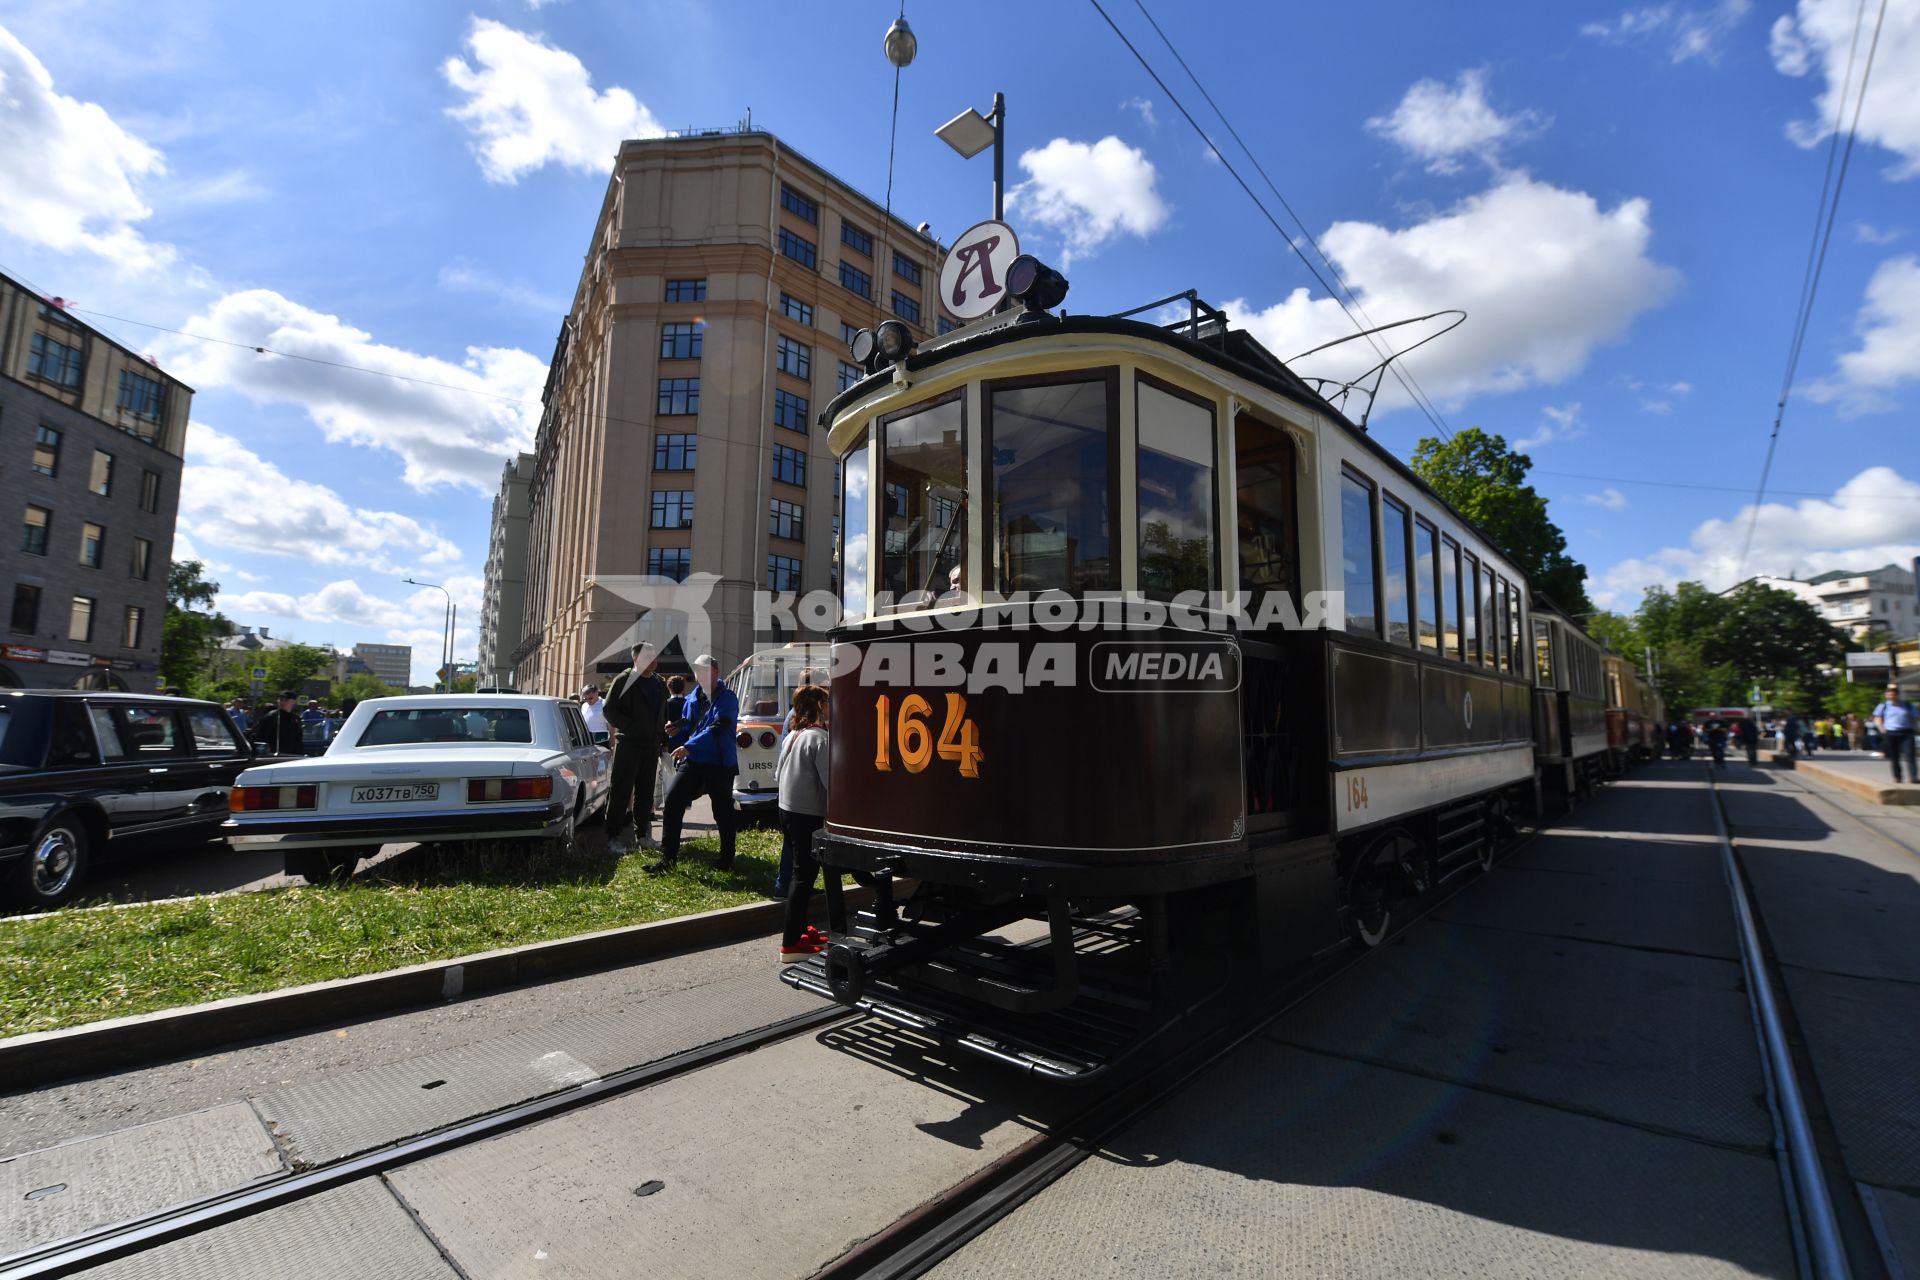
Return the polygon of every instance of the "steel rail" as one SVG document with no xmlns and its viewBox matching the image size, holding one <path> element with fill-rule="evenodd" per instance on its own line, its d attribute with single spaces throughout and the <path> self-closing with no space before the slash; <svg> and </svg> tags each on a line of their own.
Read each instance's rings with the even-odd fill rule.
<svg viewBox="0 0 1920 1280">
<path fill-rule="evenodd" d="M 369 1177 L 535 1124 L 575 1109 L 692 1072 L 729 1058 L 853 1016 L 839 1005 L 827 1005 L 765 1026 L 742 1032 L 672 1056 L 619 1071 L 596 1080 L 313 1169 L 283 1174 L 250 1186 L 216 1194 L 0 1258 L 0 1280 L 52 1280 L 139 1253 Z"/>
<path fill-rule="evenodd" d="M 1805 1101 L 1788 1046 L 1777 997 L 1767 969 L 1749 899 L 1746 881 L 1737 860 L 1711 769 L 1704 769 L 1709 789 L 1710 808 L 1718 837 L 1723 872 L 1728 886 L 1761 1057 L 1784 1132 L 1782 1169 L 1791 1175 L 1787 1205 L 1805 1242 L 1811 1271 L 1818 1280 L 1848 1280 L 1852 1275 L 1823 1168 L 1820 1162 Z"/>
</svg>

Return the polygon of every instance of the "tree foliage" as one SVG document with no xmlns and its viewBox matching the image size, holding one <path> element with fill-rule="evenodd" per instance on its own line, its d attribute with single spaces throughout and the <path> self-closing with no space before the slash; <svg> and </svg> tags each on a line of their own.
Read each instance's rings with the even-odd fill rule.
<svg viewBox="0 0 1920 1280">
<path fill-rule="evenodd" d="M 263 687 L 265 696 L 272 697 L 282 690 L 292 690 L 297 693 L 306 682 L 320 672 L 329 663 L 329 656 L 325 650 L 305 644 L 294 643 L 264 651 L 261 663 L 268 673 Z"/>
<path fill-rule="evenodd" d="M 173 562 L 168 569 L 167 600 L 163 621 L 160 667 L 163 683 L 185 687 L 197 686 L 204 680 L 211 652 L 216 642 L 231 633 L 231 623 L 211 607 L 221 586 L 205 577 L 205 565 L 197 559 Z"/>
<path fill-rule="evenodd" d="M 1586 568 L 1566 554 L 1566 537 L 1547 514 L 1547 501 L 1525 482 L 1532 460 L 1510 449 L 1503 436 L 1468 427 L 1444 441 L 1427 436 L 1418 443 L 1411 466 L 1445 500 L 1480 529 L 1527 575 L 1530 583 L 1570 615 L 1583 616 L 1593 609 L 1585 591 Z"/>
<path fill-rule="evenodd" d="M 392 687 L 370 673 L 361 672 L 335 684 L 331 691 L 334 705 L 339 705 L 343 699 L 350 698 L 360 701 L 403 694 L 405 690 Z"/>
<path fill-rule="evenodd" d="M 1750 581 L 1729 595 L 1715 594 L 1696 582 L 1681 582 L 1674 588 L 1650 587 L 1632 619 L 1599 614 L 1597 631 L 1620 651 L 1634 657 L 1638 651 L 1622 649 L 1616 637 L 1625 637 L 1654 650 L 1658 666 L 1656 684 L 1674 716 L 1694 706 L 1746 706 L 1756 686 L 1762 700 L 1784 710 L 1813 711 L 1836 694 L 1835 670 L 1843 664 L 1848 642 L 1812 605 L 1792 593 Z"/>
</svg>

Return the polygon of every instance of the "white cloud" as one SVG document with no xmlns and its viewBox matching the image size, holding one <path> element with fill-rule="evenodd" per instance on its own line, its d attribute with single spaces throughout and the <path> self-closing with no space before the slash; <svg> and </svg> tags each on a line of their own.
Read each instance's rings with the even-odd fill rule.
<svg viewBox="0 0 1920 1280">
<path fill-rule="evenodd" d="M 50 73 L 32 52 L 5 28 L 0 26 L 0 226 L 26 240 L 61 252 L 88 251 L 129 270 L 146 271 L 167 265 L 177 254 L 171 245 L 146 240 L 136 227 L 153 213 L 138 189 L 143 181 L 165 174 L 164 155 L 116 123 L 101 106 L 56 93 Z"/>
<path fill-rule="evenodd" d="M 518 279 L 506 280 L 475 264 L 463 260 L 443 266 L 437 275 L 440 287 L 453 291 L 492 297 L 516 309 L 564 315 L 569 305 L 568 300 L 560 295 L 544 292 Z"/>
<path fill-rule="evenodd" d="M 495 493 L 503 460 L 532 446 L 546 373 L 544 362 L 517 348 L 469 347 L 461 365 L 383 344 L 334 316 L 311 310 L 268 289 L 226 294 L 183 326 L 188 332 L 246 344 L 242 347 L 180 340 L 171 346 L 170 369 L 193 386 L 233 388 L 255 401 L 293 404 L 306 410 L 329 441 L 392 451 L 403 460 L 403 480 L 422 491 L 443 484 L 463 484 L 485 494 Z M 306 359 L 254 352 L 256 346 Z"/>
<path fill-rule="evenodd" d="M 595 92 L 588 71 L 574 54 L 546 43 L 543 39 L 488 19 L 474 18 L 465 43 L 473 63 L 454 55 L 441 67 L 447 82 L 465 98 L 447 113 L 467 126 L 484 175 L 491 182 L 509 184 L 551 162 L 584 172 L 608 173 L 620 143 L 628 139 L 661 137 L 665 132 L 648 108 L 622 87 Z"/>
<path fill-rule="evenodd" d="M 353 506 L 328 487 L 289 476 L 227 434 L 197 421 L 191 431 L 181 490 L 180 521 L 193 532 L 193 546 L 285 557 L 327 565 L 364 565 L 384 573 L 401 574 L 414 565 L 457 562 L 461 552 L 451 541 L 407 515 Z"/>
<path fill-rule="evenodd" d="M 442 653 L 446 597 L 438 590 L 423 587 L 396 598 L 370 592 L 353 579 L 339 579 L 304 594 L 273 591 L 221 592 L 215 606 L 233 621 L 250 624 L 263 617 L 305 624 L 310 628 L 352 629 L 344 633 L 336 629 L 334 643 L 344 649 L 364 639 L 412 645 L 412 679 L 415 684 L 431 683 Z M 476 650 L 482 581 L 473 577 L 453 577 L 446 581 L 460 613 L 453 640 L 457 657 L 470 657 Z"/>
<path fill-rule="evenodd" d="M 1879 228 L 1863 221 L 1856 221 L 1854 225 L 1855 239 L 1857 243 L 1878 246 L 1890 245 L 1903 237 L 1905 233 L 1904 229 L 1897 228 L 1885 229 Z"/>
<path fill-rule="evenodd" d="M 1144 238 L 1165 224 L 1171 212 L 1156 190 L 1157 172 L 1143 150 L 1129 146 L 1111 134 L 1092 144 L 1056 138 L 1043 147 L 1023 153 L 1018 161 L 1030 179 L 1011 188 L 1006 199 L 1009 210 L 1019 210 L 1064 238 L 1063 269 L 1076 257 L 1091 254 L 1123 232 Z"/>
<path fill-rule="evenodd" d="M 1158 123 L 1155 106 L 1152 100 L 1144 97 L 1135 97 L 1127 100 L 1121 104 L 1123 109 L 1130 109 L 1138 112 L 1142 119 L 1149 129 L 1157 129 Z"/>
<path fill-rule="evenodd" d="M 1531 434 L 1514 442 L 1513 447 L 1517 452 L 1535 449 L 1550 443 L 1570 441 L 1585 435 L 1587 428 L 1581 417 L 1581 403 L 1575 402 L 1562 406 L 1543 406 L 1542 411 L 1545 421 L 1541 422 Z"/>
<path fill-rule="evenodd" d="M 1611 21 L 1590 22 L 1580 27 L 1580 34 L 1616 44 L 1660 34 L 1667 36 L 1666 52 L 1671 62 L 1678 64 L 1697 58 L 1715 64 L 1725 39 L 1750 13 L 1753 0 L 1724 0 L 1706 9 L 1680 9 L 1669 3 L 1624 11 Z"/>
<path fill-rule="evenodd" d="M 1493 188 L 1427 220 L 1398 230 L 1364 222 L 1337 222 L 1320 239 L 1376 324 L 1456 307 L 1468 311 L 1467 323 L 1417 352 L 1409 362 L 1426 392 L 1440 402 L 1458 402 L 1469 395 L 1557 383 L 1581 371 L 1595 348 L 1622 336 L 1638 314 L 1663 302 L 1677 284 L 1679 274 L 1648 256 L 1652 232 L 1649 202 L 1632 198 L 1607 211 L 1585 193 L 1564 190 L 1515 172 Z M 1239 299 L 1225 307 L 1283 360 L 1355 330 L 1335 302 L 1302 289 L 1262 311 Z M 1354 377 L 1379 358 L 1359 339 L 1300 363 L 1302 373 L 1345 379 Z M 1382 408 L 1406 404 L 1391 376 L 1383 383 Z M 1396 349 L 1405 349 L 1423 333 L 1410 327 L 1390 334 Z"/>
<path fill-rule="evenodd" d="M 1485 70 L 1475 69 L 1462 72 L 1452 88 L 1436 80 L 1421 80 L 1410 87 L 1392 115 L 1368 119 L 1368 130 L 1399 145 L 1434 173 L 1445 174 L 1459 171 L 1462 157 L 1474 157 L 1495 166 L 1502 145 L 1536 135 L 1549 121 L 1530 110 L 1502 117 L 1485 99 Z"/>
<path fill-rule="evenodd" d="M 1609 486 L 1599 493 L 1582 495 L 1584 502 L 1615 511 L 1623 509 L 1629 504 L 1626 495 L 1616 488 Z"/>
<path fill-rule="evenodd" d="M 1790 139 L 1802 147 L 1814 147 L 1832 133 L 1837 115 L 1843 127 L 1850 127 L 1861 74 L 1872 30 L 1873 6 L 1867 7 L 1868 21 L 1862 22 L 1855 51 L 1857 0 L 1799 0 L 1797 14 L 1780 17 L 1772 28 L 1770 46 L 1775 67 L 1785 75 L 1802 76 L 1818 70 L 1825 85 L 1814 101 L 1812 119 L 1791 122 L 1786 129 Z M 1901 3 L 1886 5 L 1884 22 L 1859 123 L 1859 138 L 1895 151 L 1902 159 L 1888 170 L 1889 178 L 1904 179 L 1920 175 L 1920 5 Z M 1851 55 L 1852 84 L 1846 84 Z"/>
<path fill-rule="evenodd" d="M 1808 386 L 1809 397 L 1820 402 L 1838 402 L 1844 415 L 1889 410 L 1897 405 L 1891 393 L 1906 383 L 1920 381 L 1920 257 L 1908 255 L 1883 262 L 1869 281 L 1854 327 L 1862 345 L 1839 356 L 1834 374 Z"/>
<path fill-rule="evenodd" d="M 1760 509 L 1751 551 L 1742 565 L 1739 556 L 1753 511 L 1750 503 L 1728 518 L 1707 520 L 1695 528 L 1686 547 L 1667 547 L 1649 556 L 1622 561 L 1598 575 L 1589 595 L 1607 609 L 1631 605 L 1649 585 L 1671 586 L 1681 580 L 1700 581 L 1713 590 L 1725 589 L 1746 576 L 1876 568 L 1889 563 L 1905 566 L 1920 552 L 1920 482 L 1907 479 L 1888 466 L 1868 467 L 1839 488 L 1830 499 L 1807 499 L 1794 504 L 1766 503 Z"/>
</svg>

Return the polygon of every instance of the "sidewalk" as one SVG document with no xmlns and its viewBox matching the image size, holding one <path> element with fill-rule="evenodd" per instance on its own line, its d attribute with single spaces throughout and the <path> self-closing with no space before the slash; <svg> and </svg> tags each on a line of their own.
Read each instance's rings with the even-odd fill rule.
<svg viewBox="0 0 1920 1280">
<path fill-rule="evenodd" d="M 1900 785 L 1893 782 L 1890 762 L 1865 751 L 1823 750 L 1811 755 L 1788 756 L 1785 752 L 1770 752 L 1773 764 L 1805 773 L 1819 780 L 1881 805 L 1920 806 L 1920 780 L 1909 776 Z"/>
</svg>

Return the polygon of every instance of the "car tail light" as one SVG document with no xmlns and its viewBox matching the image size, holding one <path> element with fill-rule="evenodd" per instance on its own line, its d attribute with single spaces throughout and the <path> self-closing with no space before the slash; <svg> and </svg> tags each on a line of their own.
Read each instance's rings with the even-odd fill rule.
<svg viewBox="0 0 1920 1280">
<path fill-rule="evenodd" d="M 236 813 L 274 810 L 315 809 L 317 801 L 317 789 L 314 785 L 298 786 L 255 786 L 233 786 L 228 792 L 229 810 Z"/>
<path fill-rule="evenodd" d="M 736 744 L 740 747 L 748 747 L 752 745 L 753 737 L 750 732 L 743 730 L 736 735 Z"/>
<path fill-rule="evenodd" d="M 776 741 L 776 734 L 771 730 L 760 733 L 759 740 L 761 747 L 770 748 L 774 746 Z"/>
<path fill-rule="evenodd" d="M 467 783 L 467 799 L 470 803 L 543 800 L 552 797 L 552 777 L 544 774 L 536 777 L 496 779 L 473 779 Z"/>
</svg>

